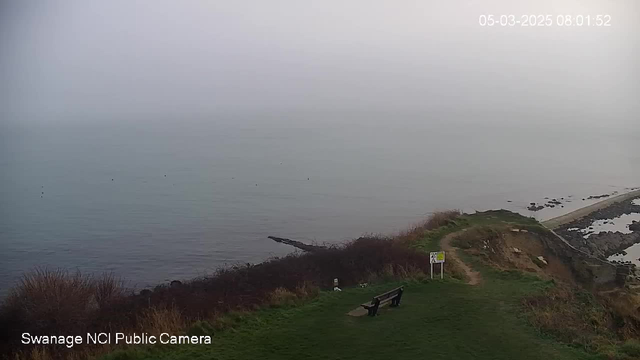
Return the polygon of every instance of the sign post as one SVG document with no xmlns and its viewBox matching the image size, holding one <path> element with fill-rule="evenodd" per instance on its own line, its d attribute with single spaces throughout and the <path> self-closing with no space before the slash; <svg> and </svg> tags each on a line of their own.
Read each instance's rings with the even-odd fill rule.
<svg viewBox="0 0 640 360">
<path fill-rule="evenodd" d="M 433 261 L 431 261 L 430 264 L 430 276 L 432 280 L 433 278 Z"/>
<path fill-rule="evenodd" d="M 431 279 L 433 279 L 433 264 L 435 263 L 440 264 L 440 276 L 442 280 L 443 278 L 443 270 L 445 259 L 445 253 L 444 251 L 441 251 L 437 252 L 430 252 L 430 263 L 431 275 Z"/>
</svg>

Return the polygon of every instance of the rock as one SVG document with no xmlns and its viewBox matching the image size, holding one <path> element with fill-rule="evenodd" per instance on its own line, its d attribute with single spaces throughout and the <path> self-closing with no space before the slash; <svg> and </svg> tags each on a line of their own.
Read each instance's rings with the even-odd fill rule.
<svg viewBox="0 0 640 360">
<path fill-rule="evenodd" d="M 536 212 L 536 211 L 540 211 L 540 210 L 544 209 L 544 206 L 536 206 L 535 203 L 532 203 L 532 205 L 526 208 L 528 209 L 528 210 Z"/>
<path fill-rule="evenodd" d="M 522 252 L 521 250 L 515 247 L 513 248 L 513 252 L 517 254 L 521 254 Z"/>
<path fill-rule="evenodd" d="M 173 280 L 172 282 L 171 280 L 170 287 L 174 288 L 172 287 L 178 287 L 182 285 L 182 282 L 178 280 Z"/>
<path fill-rule="evenodd" d="M 528 230 L 524 229 L 521 229 L 520 232 L 524 233 L 528 233 Z"/>
<path fill-rule="evenodd" d="M 514 232 L 520 232 L 520 229 L 514 228 L 512 228 L 511 231 Z"/>
<path fill-rule="evenodd" d="M 534 264 L 540 268 L 544 268 L 547 264 L 543 257 L 541 256 L 537 257 L 533 256 L 531 256 L 531 259 Z M 543 260 L 539 259 L 542 258 Z"/>
<path fill-rule="evenodd" d="M 545 266 L 549 264 L 548 263 L 544 257 L 542 256 L 538 256 L 536 259 Z"/>
</svg>

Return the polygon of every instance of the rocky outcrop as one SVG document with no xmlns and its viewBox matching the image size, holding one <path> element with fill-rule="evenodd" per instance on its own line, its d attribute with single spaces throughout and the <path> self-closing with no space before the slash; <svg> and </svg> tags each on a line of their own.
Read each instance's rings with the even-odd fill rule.
<svg viewBox="0 0 640 360">
<path fill-rule="evenodd" d="M 584 232 L 568 229 L 590 229 L 591 224 L 595 221 L 613 219 L 625 214 L 640 213 L 640 206 L 634 204 L 634 200 L 630 199 L 619 203 L 615 203 L 605 208 L 596 211 L 585 217 L 559 227 L 556 232 L 569 242 L 573 246 L 593 256 L 603 259 L 620 252 L 636 243 L 640 243 L 640 227 L 637 223 L 630 226 L 631 234 L 625 234 L 618 232 L 604 232 L 596 234 L 591 234 L 588 238 L 584 238 Z"/>
<path fill-rule="evenodd" d="M 575 277 L 583 286 L 590 287 L 597 287 L 601 285 L 610 284 L 614 283 L 621 286 L 625 283 L 627 277 L 619 275 L 622 273 L 630 273 L 629 267 L 625 265 L 618 265 L 595 257 L 571 244 L 564 238 L 550 229 L 549 236 L 541 236 L 540 238 L 546 248 L 562 259 L 564 263 L 569 265 Z"/>
<path fill-rule="evenodd" d="M 311 245 L 303 243 L 299 241 L 271 236 L 268 236 L 268 238 L 276 242 L 281 243 L 295 247 L 306 252 L 315 252 L 328 249 L 325 246 Z"/>
<path fill-rule="evenodd" d="M 625 234 L 618 232 L 606 232 L 590 235 L 588 239 L 582 238 L 582 232 L 577 232 L 581 235 L 578 237 L 573 237 L 572 244 L 579 249 L 588 253 L 596 257 L 605 259 L 610 256 L 621 252 L 633 245 L 640 242 L 640 232 L 634 232 L 629 234 Z"/>
</svg>

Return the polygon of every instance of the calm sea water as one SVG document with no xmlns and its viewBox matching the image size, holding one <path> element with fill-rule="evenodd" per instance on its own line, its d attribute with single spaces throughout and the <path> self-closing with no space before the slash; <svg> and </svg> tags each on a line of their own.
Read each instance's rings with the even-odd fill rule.
<svg viewBox="0 0 640 360">
<path fill-rule="evenodd" d="M 219 266 L 239 262 L 256 262 L 290 253 L 293 249 L 266 239 L 272 235 L 307 241 L 338 243 L 366 233 L 394 233 L 437 210 L 457 208 L 469 211 L 496 208 L 507 208 L 544 219 L 587 204 L 581 197 L 624 189 L 640 184 L 640 135 L 625 128 L 560 127 L 501 123 L 481 124 L 457 121 L 432 121 L 420 116 L 379 116 L 373 121 L 355 116 L 316 116 L 218 118 L 132 119 L 121 121 L 55 122 L 7 126 L 2 129 L 0 164 L 0 287 L 3 293 L 24 272 L 35 266 L 63 267 L 88 272 L 112 271 L 128 279 L 131 285 L 139 287 L 211 273 Z M 576 200 L 562 208 L 533 214 L 525 209 L 529 202 L 571 195 Z"/>
</svg>

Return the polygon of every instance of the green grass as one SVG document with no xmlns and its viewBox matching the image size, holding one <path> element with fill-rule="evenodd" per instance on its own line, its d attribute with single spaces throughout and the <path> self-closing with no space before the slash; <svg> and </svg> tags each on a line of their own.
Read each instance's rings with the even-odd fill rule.
<svg viewBox="0 0 640 360">
<path fill-rule="evenodd" d="M 469 359 L 486 360 L 539 359 L 596 359 L 580 349 L 564 345 L 537 331 L 522 313 L 521 301 L 524 296 L 541 292 L 554 284 L 531 275 L 515 271 L 499 271 L 482 264 L 463 253 L 459 254 L 483 274 L 483 283 L 478 286 L 470 286 L 454 279 L 447 278 L 443 281 L 423 281 L 389 282 L 365 288 L 353 288 L 338 292 L 324 292 L 310 302 L 294 307 L 265 309 L 244 316 L 230 315 L 226 322 L 230 326 L 215 333 L 212 345 L 155 346 L 116 352 L 106 356 L 102 360 L 183 359 L 205 359 L 228 360 L 251 359 L 389 359 L 393 358 L 414 359 Z M 439 250 L 439 240 L 447 234 L 474 225 L 512 224 L 533 229 L 539 226 L 538 221 L 507 212 L 487 212 L 462 216 L 444 227 L 426 232 L 423 238 L 416 246 L 425 251 Z M 405 284 L 405 293 L 400 308 L 383 308 L 377 317 L 350 317 L 345 314 L 372 297 L 401 284 Z M 628 345 L 630 352 L 636 351 L 636 343 Z"/>
<path fill-rule="evenodd" d="M 160 346 L 114 353 L 104 358 L 112 360 L 137 359 L 387 359 L 398 357 L 410 359 L 428 358 L 437 359 L 590 359 L 588 355 L 576 349 L 562 345 L 540 335 L 519 314 L 519 298 L 552 285 L 535 277 L 515 272 L 489 271 L 482 275 L 488 276 L 483 286 L 474 287 L 452 280 L 426 282 L 414 281 L 405 282 L 405 294 L 400 308 L 383 308 L 377 317 L 349 317 L 346 313 L 373 296 L 401 283 L 387 283 L 363 289 L 348 289 L 342 292 L 322 293 L 317 299 L 298 307 L 263 310 L 243 317 L 237 317 L 233 326 L 215 334 L 212 345 L 196 345 Z"/>
<path fill-rule="evenodd" d="M 494 211 L 488 211 L 471 214 L 464 214 L 452 221 L 448 225 L 432 230 L 426 231 L 421 240 L 414 245 L 417 248 L 427 252 L 440 250 L 439 242 L 445 236 L 451 233 L 475 226 L 482 226 L 505 225 L 516 226 L 521 229 L 526 229 L 533 232 L 540 233 L 549 232 L 537 220 L 523 216 L 519 214 L 504 210 L 496 210 Z"/>
</svg>

